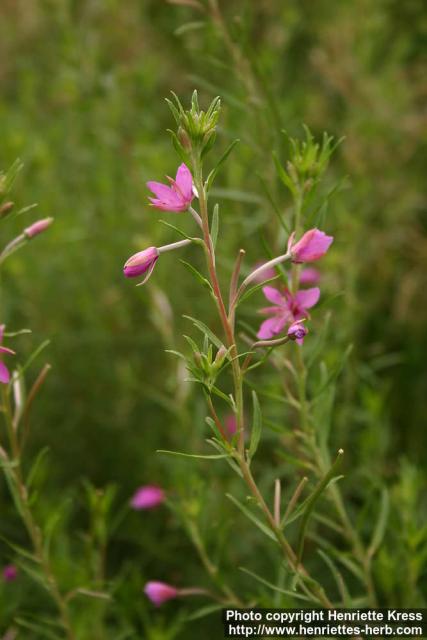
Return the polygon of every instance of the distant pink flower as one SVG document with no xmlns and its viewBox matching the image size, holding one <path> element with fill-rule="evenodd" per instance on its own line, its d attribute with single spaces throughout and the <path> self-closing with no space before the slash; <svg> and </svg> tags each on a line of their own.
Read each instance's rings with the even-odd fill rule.
<svg viewBox="0 0 427 640">
<path fill-rule="evenodd" d="M 123 270 L 125 277 L 130 278 L 138 277 L 144 274 L 147 274 L 143 282 L 146 282 L 151 275 L 154 269 L 154 267 L 160 254 L 156 247 L 150 247 L 133 255 L 127 260 L 123 268 Z"/>
<path fill-rule="evenodd" d="M 7 384 L 10 380 L 10 373 L 8 369 L 4 363 L 0 359 L 0 383 Z M 5 354 L 14 355 L 15 353 L 14 351 L 6 347 L 1 346 L 3 339 L 5 325 L 0 325 L 0 354 L 5 353 Z"/>
<path fill-rule="evenodd" d="M 261 310 L 262 314 L 271 316 L 262 323 L 257 335 L 261 340 L 267 340 L 282 332 L 285 326 L 293 323 L 309 316 L 307 310 L 313 306 L 318 302 L 320 295 L 320 289 L 317 287 L 298 291 L 294 296 L 287 288 L 282 292 L 277 289 L 270 286 L 267 286 L 262 289 L 265 296 L 274 306 L 265 308 Z"/>
<path fill-rule="evenodd" d="M 305 233 L 299 241 L 294 244 L 294 233 L 290 236 L 288 244 L 288 251 L 290 251 L 292 260 L 295 263 L 300 263 L 316 261 L 325 255 L 333 241 L 333 236 L 328 236 L 323 232 L 317 229 L 311 229 Z"/>
<path fill-rule="evenodd" d="M 9 564 L 11 565 L 6 565 L 3 569 L 2 573 L 3 579 L 6 582 L 10 582 L 14 581 L 17 577 L 18 573 L 18 569 L 15 565 Z"/>
<path fill-rule="evenodd" d="M 304 337 L 308 334 L 308 330 L 300 319 L 290 325 L 288 329 L 287 334 L 290 340 L 295 340 L 298 344 L 302 344 Z"/>
<path fill-rule="evenodd" d="M 171 186 L 166 185 L 158 182 L 152 181 L 147 182 L 147 186 L 154 194 L 156 198 L 149 198 L 153 206 L 159 209 L 166 211 L 181 212 L 187 210 L 193 199 L 193 182 L 191 172 L 183 162 L 178 168 L 175 180 L 167 176 Z"/>
<path fill-rule="evenodd" d="M 144 592 L 149 599 L 158 607 L 168 600 L 176 598 L 179 594 L 179 590 L 172 586 L 162 582 L 156 581 L 150 581 L 145 585 Z"/>
<path fill-rule="evenodd" d="M 320 280 L 320 274 L 318 270 L 312 267 L 307 267 L 302 270 L 300 276 L 300 285 L 312 285 L 317 284 Z"/>
<path fill-rule="evenodd" d="M 232 436 L 236 433 L 237 427 L 237 422 L 235 414 L 231 413 L 225 417 L 224 421 L 226 429 L 229 435 Z"/>
<path fill-rule="evenodd" d="M 145 510 L 154 508 L 163 503 L 165 499 L 165 492 L 160 487 L 153 485 L 146 485 L 138 488 L 136 492 L 132 498 L 130 503 L 132 508 L 136 510 Z"/>
<path fill-rule="evenodd" d="M 54 219 L 51 217 L 43 219 L 37 221 L 28 227 L 24 229 L 24 234 L 30 239 L 43 232 L 53 223 Z"/>
</svg>

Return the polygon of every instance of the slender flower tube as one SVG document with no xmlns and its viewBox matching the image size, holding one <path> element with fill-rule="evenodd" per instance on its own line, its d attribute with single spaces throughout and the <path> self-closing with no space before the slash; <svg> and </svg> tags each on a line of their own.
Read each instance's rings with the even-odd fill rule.
<svg viewBox="0 0 427 640">
<path fill-rule="evenodd" d="M 0 383 L 8 384 L 10 380 L 10 374 L 9 370 L 4 363 L 0 359 Z M 1 343 L 3 340 L 5 325 L 0 325 L 0 354 L 6 353 L 4 354 L 14 355 L 15 353 L 14 351 L 6 347 L 1 346 Z"/>
<path fill-rule="evenodd" d="M 165 498 L 165 491 L 156 485 L 146 485 L 137 489 L 130 502 L 131 507 L 136 510 L 147 510 L 155 508 L 164 502 Z"/>
<path fill-rule="evenodd" d="M 12 564 L 9 564 L 4 567 L 2 571 L 3 580 L 6 582 L 12 582 L 16 579 L 18 574 L 18 570 L 16 566 Z"/>
<path fill-rule="evenodd" d="M 168 600 L 176 598 L 179 594 L 179 590 L 171 585 L 158 581 L 150 581 L 145 585 L 144 592 L 149 599 L 155 606 L 159 607 Z"/>
<path fill-rule="evenodd" d="M 150 197 L 151 204 L 156 208 L 164 211 L 177 212 L 182 212 L 188 209 L 194 197 L 193 190 L 193 181 L 191 172 L 183 162 L 178 168 L 175 180 L 167 176 L 171 186 L 166 185 L 158 182 L 152 181 L 147 182 L 147 187 L 155 194 L 155 198 Z"/>
<path fill-rule="evenodd" d="M 259 283 L 263 282 L 271 277 L 271 269 L 277 265 L 287 260 L 292 256 L 288 251 L 287 253 L 279 256 L 265 263 L 258 267 L 247 276 L 244 280 L 240 286 L 234 301 L 235 303 L 245 289 L 251 282 L 255 282 Z"/>
<path fill-rule="evenodd" d="M 290 236 L 288 244 L 288 251 L 291 256 L 292 262 L 297 263 L 302 263 L 315 261 L 323 257 L 327 252 L 333 241 L 333 236 L 328 236 L 323 232 L 315 228 L 306 232 L 298 242 L 294 243 L 294 233 Z"/>
<path fill-rule="evenodd" d="M 254 265 L 255 271 L 260 273 L 254 278 L 254 282 L 261 283 L 267 280 L 274 278 L 277 274 L 276 270 L 273 267 L 263 268 L 259 271 L 259 269 L 264 266 L 264 263 L 259 262 Z"/>
<path fill-rule="evenodd" d="M 28 227 L 24 229 L 23 233 L 26 237 L 30 239 L 43 232 L 52 224 L 54 220 L 51 216 L 47 218 L 43 219 L 37 221 Z"/>
</svg>

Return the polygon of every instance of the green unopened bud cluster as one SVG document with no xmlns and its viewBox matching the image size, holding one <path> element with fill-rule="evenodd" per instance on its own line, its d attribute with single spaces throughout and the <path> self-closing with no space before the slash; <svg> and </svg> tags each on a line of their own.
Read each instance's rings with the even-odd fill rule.
<svg viewBox="0 0 427 640">
<path fill-rule="evenodd" d="M 316 142 L 308 127 L 304 127 L 306 135 L 305 140 L 301 140 L 289 138 L 290 150 L 290 158 L 283 169 L 276 157 L 276 165 L 280 178 L 294 195 L 297 191 L 310 191 L 319 180 L 328 167 L 329 159 L 341 140 L 334 143 L 334 139 L 325 132 L 320 143 Z"/>
<path fill-rule="evenodd" d="M 199 106 L 197 91 L 194 91 L 192 95 L 191 106 L 190 110 L 185 110 L 177 96 L 172 93 L 174 100 L 166 100 L 169 106 L 175 119 L 177 126 L 177 134 L 171 132 L 174 144 L 181 157 L 186 158 L 194 154 L 203 157 L 211 148 L 215 142 L 216 132 L 216 127 L 218 120 L 221 106 L 219 96 L 214 99 L 206 111 L 201 110 Z"/>
<path fill-rule="evenodd" d="M 201 383 L 211 390 L 221 370 L 228 361 L 229 352 L 223 344 L 214 355 L 213 345 L 205 342 L 202 349 L 189 337 L 185 336 L 191 347 L 193 352 L 192 359 L 187 359 L 187 368 L 192 375 L 194 379 Z"/>
</svg>

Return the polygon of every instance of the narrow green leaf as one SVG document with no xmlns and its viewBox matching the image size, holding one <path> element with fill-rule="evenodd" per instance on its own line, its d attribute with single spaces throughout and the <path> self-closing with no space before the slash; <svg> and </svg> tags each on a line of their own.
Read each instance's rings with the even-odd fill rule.
<svg viewBox="0 0 427 640">
<path fill-rule="evenodd" d="M 206 288 L 210 291 L 213 292 L 212 286 L 211 285 L 209 281 L 192 265 L 186 261 L 182 259 L 180 259 L 180 261 L 197 279 L 202 285 L 202 286 Z"/>
<path fill-rule="evenodd" d="M 248 455 L 251 460 L 256 452 L 260 441 L 262 429 L 262 417 L 261 410 L 257 395 L 255 391 L 252 391 L 253 413 L 253 421 L 251 434 L 251 438 Z"/>
<path fill-rule="evenodd" d="M 158 450 L 155 452 L 171 455 L 189 458 L 200 459 L 221 459 L 230 457 L 230 454 L 225 453 L 223 454 L 211 454 L 207 455 L 191 454 L 166 450 Z"/>
<path fill-rule="evenodd" d="M 226 497 L 230 499 L 246 516 L 250 520 L 268 537 L 276 542 L 277 540 L 275 535 L 267 525 L 262 522 L 254 515 L 252 511 L 242 504 L 240 501 L 230 494 L 226 494 Z"/>
<path fill-rule="evenodd" d="M 186 621 L 192 621 L 200 619 L 218 611 L 224 608 L 224 604 L 210 604 L 202 607 L 186 617 Z"/>
<path fill-rule="evenodd" d="M 252 577 L 259 582 L 264 585 L 276 592 L 286 595 L 293 598 L 310 602 L 312 601 L 312 599 L 290 590 L 283 589 L 266 580 L 260 576 L 253 572 L 243 567 L 239 567 L 239 570 Z"/>
<path fill-rule="evenodd" d="M 183 317 L 190 320 L 203 334 L 208 336 L 211 341 L 219 350 L 223 345 L 221 341 L 203 322 L 188 315 L 184 315 Z"/>
<path fill-rule="evenodd" d="M 219 224 L 219 205 L 215 204 L 213 211 L 212 221 L 211 226 L 211 236 L 212 242 L 214 249 L 216 248 L 217 238 L 218 238 Z"/>
<path fill-rule="evenodd" d="M 329 470 L 319 482 L 311 495 L 305 502 L 304 505 L 305 505 L 299 532 L 298 551 L 297 555 L 299 563 L 301 561 L 304 548 L 304 542 L 307 525 L 311 514 L 317 501 L 332 480 L 338 475 L 338 470 L 341 464 L 342 458 L 344 452 L 341 448 L 338 452 L 337 458 Z"/>
<path fill-rule="evenodd" d="M 194 242 L 196 239 L 189 236 L 183 231 L 174 225 L 166 221 L 160 219 L 159 222 L 165 226 L 172 229 L 178 233 L 180 235 L 185 238 Z"/>
<path fill-rule="evenodd" d="M 202 21 L 192 21 L 194 22 L 189 22 L 184 24 L 179 27 L 174 31 L 174 35 L 179 36 L 185 35 L 187 32 L 198 30 L 205 27 L 206 26 L 206 22 Z"/>
<path fill-rule="evenodd" d="M 240 141 L 239 139 L 235 139 L 227 148 L 212 171 L 209 174 L 206 180 L 205 184 L 207 193 L 210 189 L 221 166 L 226 160 L 234 148 Z"/>
<path fill-rule="evenodd" d="M 388 520 L 390 504 L 388 490 L 384 488 L 381 494 L 381 500 L 377 522 L 375 527 L 370 545 L 368 551 L 368 555 L 372 558 L 380 546 L 385 533 Z"/>
<path fill-rule="evenodd" d="M 347 608 L 351 608 L 351 597 L 346 584 L 342 575 L 331 558 L 323 551 L 319 548 L 317 551 L 329 568 L 334 578 L 342 600 L 342 606 Z"/>
</svg>

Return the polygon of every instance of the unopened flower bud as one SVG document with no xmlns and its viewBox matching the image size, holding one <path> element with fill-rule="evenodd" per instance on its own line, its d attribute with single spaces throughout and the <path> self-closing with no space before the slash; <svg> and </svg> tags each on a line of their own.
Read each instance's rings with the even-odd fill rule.
<svg viewBox="0 0 427 640">
<path fill-rule="evenodd" d="M 291 255 L 292 262 L 297 263 L 302 263 L 315 261 L 323 257 L 327 252 L 333 241 L 333 237 L 327 235 L 323 232 L 315 228 L 306 232 L 299 241 L 294 244 L 294 234 L 291 235 L 288 245 L 288 251 Z"/>
<path fill-rule="evenodd" d="M 287 334 L 290 340 L 302 341 L 307 334 L 308 330 L 301 321 L 296 321 L 290 325 L 288 329 Z"/>
<path fill-rule="evenodd" d="M 3 579 L 6 582 L 10 582 L 14 581 L 17 577 L 18 573 L 17 567 L 14 565 L 10 564 L 5 566 L 2 571 Z"/>
<path fill-rule="evenodd" d="M 0 218 L 6 217 L 12 210 L 14 206 L 14 202 L 9 201 L 0 206 Z"/>
<path fill-rule="evenodd" d="M 164 490 L 157 486 L 153 485 L 146 485 L 137 489 L 136 493 L 133 496 L 130 503 L 131 507 L 136 510 L 143 510 L 152 509 L 163 503 L 165 499 L 165 494 Z"/>
<path fill-rule="evenodd" d="M 53 217 L 42 219 L 37 221 L 28 227 L 24 229 L 24 235 L 30 239 L 43 232 L 53 223 Z"/>
<path fill-rule="evenodd" d="M 215 365 L 220 366 L 223 364 L 227 351 L 226 347 L 222 344 L 220 348 L 219 348 L 215 358 L 214 363 Z"/>
<path fill-rule="evenodd" d="M 191 140 L 186 131 L 181 127 L 179 127 L 177 132 L 177 136 L 179 141 L 184 149 L 188 151 L 189 150 L 191 150 Z"/>
<path fill-rule="evenodd" d="M 171 599 L 176 598 L 179 594 L 179 590 L 172 586 L 168 584 L 162 582 L 156 581 L 150 581 L 145 585 L 144 592 L 149 599 L 155 606 L 159 607 L 165 602 Z"/>
<path fill-rule="evenodd" d="M 124 266 L 123 270 L 125 277 L 130 278 L 138 277 L 144 274 L 146 274 L 145 282 L 150 276 L 153 270 L 159 256 L 158 248 L 154 247 L 150 247 L 135 254 L 128 259 Z"/>
</svg>

